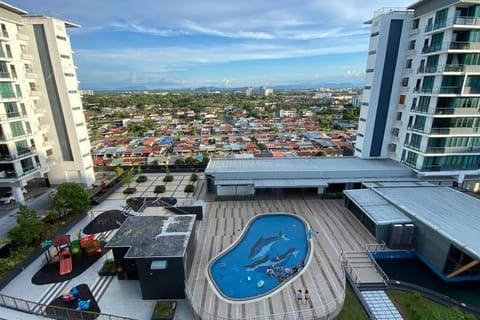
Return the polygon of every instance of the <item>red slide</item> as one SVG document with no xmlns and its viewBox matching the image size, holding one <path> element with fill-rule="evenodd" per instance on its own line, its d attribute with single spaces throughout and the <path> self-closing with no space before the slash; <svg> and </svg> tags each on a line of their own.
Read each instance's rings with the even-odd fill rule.
<svg viewBox="0 0 480 320">
<path fill-rule="evenodd" d="M 59 262 L 60 266 L 59 275 L 64 275 L 70 273 L 72 270 L 72 259 L 69 250 L 66 250 L 59 253 Z"/>
</svg>

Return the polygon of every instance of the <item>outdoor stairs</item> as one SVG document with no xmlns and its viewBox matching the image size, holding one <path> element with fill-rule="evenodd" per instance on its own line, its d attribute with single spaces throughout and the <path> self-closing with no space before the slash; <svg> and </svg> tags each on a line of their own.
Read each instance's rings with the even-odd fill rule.
<svg viewBox="0 0 480 320">
<path fill-rule="evenodd" d="M 381 270 L 373 259 L 369 255 L 367 251 L 353 251 L 351 252 L 343 252 L 342 254 L 344 266 L 346 271 L 352 280 L 360 290 L 384 290 L 387 285 L 387 279 L 385 275 Z"/>
</svg>

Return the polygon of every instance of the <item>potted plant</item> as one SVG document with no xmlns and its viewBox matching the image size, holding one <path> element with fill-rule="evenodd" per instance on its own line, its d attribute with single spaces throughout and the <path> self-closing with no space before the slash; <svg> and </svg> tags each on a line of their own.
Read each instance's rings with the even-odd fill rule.
<svg viewBox="0 0 480 320">
<path fill-rule="evenodd" d="M 176 306 L 176 302 L 174 301 L 158 301 L 155 305 L 155 307 L 151 317 L 151 320 L 169 320 L 174 319 L 175 312 Z"/>
<path fill-rule="evenodd" d="M 165 182 L 169 182 L 173 181 L 174 178 L 173 175 L 171 175 L 169 167 L 166 164 L 165 169 L 165 171 L 166 175 L 163 180 Z"/>
<path fill-rule="evenodd" d="M 155 186 L 154 190 L 154 194 L 158 195 L 159 193 L 163 193 L 167 190 L 166 189 L 165 185 L 159 185 Z"/>
<path fill-rule="evenodd" d="M 194 191 L 194 186 L 193 184 L 189 184 L 185 186 L 184 191 L 186 193 L 190 193 Z"/>
<path fill-rule="evenodd" d="M 98 273 L 101 276 L 108 276 L 115 275 L 116 273 L 115 268 L 115 264 L 113 259 L 106 259 L 102 267 Z"/>
<path fill-rule="evenodd" d="M 141 183 L 147 181 L 147 176 L 143 175 L 141 175 L 137 177 L 136 181 L 137 183 Z"/>
</svg>

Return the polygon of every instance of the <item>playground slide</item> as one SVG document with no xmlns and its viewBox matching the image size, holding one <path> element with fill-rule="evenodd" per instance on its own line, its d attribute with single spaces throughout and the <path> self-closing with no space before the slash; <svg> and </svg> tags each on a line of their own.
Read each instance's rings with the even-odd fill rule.
<svg viewBox="0 0 480 320">
<path fill-rule="evenodd" d="M 59 264 L 60 262 L 60 266 L 59 275 L 64 275 L 70 273 L 72 270 L 72 259 L 70 255 L 69 254 L 63 257 L 60 257 Z"/>
</svg>

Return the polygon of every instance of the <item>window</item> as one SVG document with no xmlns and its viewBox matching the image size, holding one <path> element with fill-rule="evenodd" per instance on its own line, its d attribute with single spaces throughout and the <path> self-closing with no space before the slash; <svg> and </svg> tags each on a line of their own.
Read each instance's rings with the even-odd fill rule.
<svg viewBox="0 0 480 320">
<path fill-rule="evenodd" d="M 376 54 L 376 50 L 372 50 L 368 52 L 368 55 L 372 55 Z"/>
<path fill-rule="evenodd" d="M 29 122 L 25 122 L 25 127 L 28 134 L 32 134 L 32 132 L 31 127 Z"/>
<path fill-rule="evenodd" d="M 418 154 L 414 152 L 408 151 L 407 158 L 406 157 L 406 162 L 411 165 L 415 166 L 417 161 L 418 155 Z"/>
<path fill-rule="evenodd" d="M 407 59 L 406 62 L 406 68 L 409 69 L 413 66 L 412 65 L 413 59 Z"/>
<path fill-rule="evenodd" d="M 22 98 L 23 96 L 21 90 L 21 88 L 19 84 L 15 84 L 15 86 L 17 97 Z"/>
<path fill-rule="evenodd" d="M 65 54 L 61 54 L 60 57 L 64 59 L 70 59 L 70 56 Z"/>
<path fill-rule="evenodd" d="M 366 73 L 370 73 L 374 71 L 374 69 L 372 68 L 368 68 L 370 69 L 366 69 Z"/>
<path fill-rule="evenodd" d="M 396 116 L 396 120 L 399 121 L 401 120 L 402 116 L 402 112 L 397 112 Z"/>
<path fill-rule="evenodd" d="M 364 134 L 361 133 L 357 133 L 357 136 L 360 137 L 364 137 Z"/>
<path fill-rule="evenodd" d="M 25 132 L 23 126 L 22 121 L 16 121 L 18 122 L 14 122 L 10 123 L 10 127 L 12 134 L 13 137 L 16 137 L 25 135 Z"/>
<path fill-rule="evenodd" d="M 0 78 L 9 78 L 10 76 L 8 69 L 8 67 L 6 63 L 2 61 L 1 63 L 0 61 Z"/>
<path fill-rule="evenodd" d="M 367 90 L 371 89 L 371 86 L 364 86 L 364 89 Z"/>
<path fill-rule="evenodd" d="M 419 18 L 413 20 L 412 29 L 415 30 L 419 28 Z"/>
<path fill-rule="evenodd" d="M 409 78 L 407 77 L 403 78 L 402 77 L 401 84 L 403 87 L 407 87 L 408 86 Z"/>
<path fill-rule="evenodd" d="M 12 83 L 0 83 L 0 94 L 1 98 L 15 98 L 15 93 L 11 84 Z"/>
<path fill-rule="evenodd" d="M 401 105 L 405 104 L 406 96 L 404 95 L 400 95 L 399 100 L 399 104 Z"/>
<path fill-rule="evenodd" d="M 2 23 L 3 24 L 0 24 L 2 36 L 6 38 L 8 38 L 8 31 L 7 33 L 6 25 Z"/>
<path fill-rule="evenodd" d="M 73 107 L 72 110 L 76 111 L 77 110 L 81 110 L 81 107 L 77 106 L 78 107 Z"/>
<path fill-rule="evenodd" d="M 391 152 L 395 152 L 396 150 L 396 146 L 398 145 L 391 143 L 393 144 L 389 144 L 388 147 L 388 151 Z"/>
<path fill-rule="evenodd" d="M 372 33 L 371 36 L 372 37 L 378 36 L 379 34 L 378 30 L 377 32 Z"/>
<path fill-rule="evenodd" d="M 361 106 L 362 105 L 363 106 L 367 106 L 370 105 L 366 102 L 362 102 Z"/>
<path fill-rule="evenodd" d="M 64 36 L 57 35 L 56 38 L 60 40 L 66 41 L 68 39 Z"/>
<path fill-rule="evenodd" d="M 79 144 L 80 143 L 87 141 L 87 138 L 83 138 L 79 140 Z"/>
<path fill-rule="evenodd" d="M 48 149 L 47 151 L 46 149 L 46 155 L 48 156 L 52 156 L 53 154 L 53 153 L 52 149 Z"/>
<path fill-rule="evenodd" d="M 77 123 L 76 126 L 79 127 L 83 126 L 84 124 L 82 121 L 81 123 Z"/>
<path fill-rule="evenodd" d="M 15 142 L 15 144 L 17 152 L 19 155 L 28 153 L 30 150 L 28 146 L 28 144 L 27 140 L 23 140 Z"/>
<path fill-rule="evenodd" d="M 392 128 L 391 132 L 392 136 L 397 137 L 399 134 L 400 129 L 398 128 Z"/>
<path fill-rule="evenodd" d="M 11 77 L 15 79 L 17 79 L 17 75 L 15 66 L 12 64 L 11 66 L 10 64 Z"/>
<path fill-rule="evenodd" d="M 6 54 L 7 58 L 12 58 L 12 54 L 10 45 L 8 44 L 5 45 Z"/>
<path fill-rule="evenodd" d="M 6 113 L 8 118 L 10 118 L 19 117 L 20 115 L 17 105 L 15 102 L 5 102 L 4 104 Z"/>
<path fill-rule="evenodd" d="M 68 93 L 73 94 L 77 93 L 77 90 L 69 90 Z"/>
<path fill-rule="evenodd" d="M 72 77 L 75 75 L 72 73 L 65 73 L 63 74 L 67 77 Z"/>
<path fill-rule="evenodd" d="M 408 49 L 409 48 L 410 50 L 414 50 L 415 49 L 416 41 L 417 40 L 411 40 L 409 43 Z"/>
</svg>

